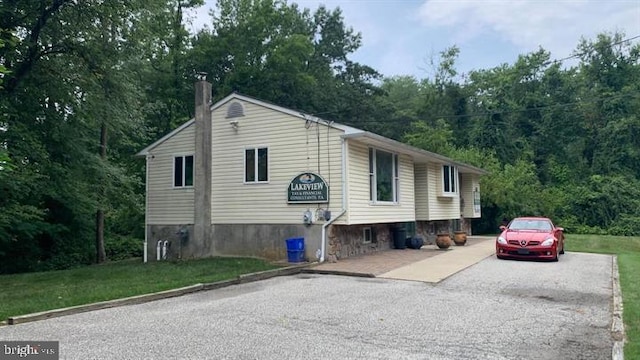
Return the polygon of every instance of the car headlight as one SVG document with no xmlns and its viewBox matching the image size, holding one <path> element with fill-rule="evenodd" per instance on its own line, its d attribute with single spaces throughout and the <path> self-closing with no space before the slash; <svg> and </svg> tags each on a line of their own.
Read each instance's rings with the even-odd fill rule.
<svg viewBox="0 0 640 360">
<path fill-rule="evenodd" d="M 500 244 L 506 245 L 507 243 L 506 239 L 501 236 L 500 235 L 497 239 L 497 242 Z"/>
<path fill-rule="evenodd" d="M 555 239 L 553 238 L 549 238 L 545 240 L 541 243 L 541 246 L 552 246 L 554 243 Z"/>
</svg>

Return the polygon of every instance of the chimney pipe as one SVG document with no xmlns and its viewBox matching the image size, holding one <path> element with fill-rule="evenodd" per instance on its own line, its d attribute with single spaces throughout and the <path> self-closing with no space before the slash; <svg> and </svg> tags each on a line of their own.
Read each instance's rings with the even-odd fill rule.
<svg viewBox="0 0 640 360">
<path fill-rule="evenodd" d="M 192 246 L 189 246 L 193 252 L 192 257 L 201 257 L 209 255 L 214 255 L 205 253 L 206 249 L 212 248 L 210 243 L 211 223 L 211 185 L 212 157 L 212 128 L 211 103 L 212 85 L 206 79 L 207 74 L 200 71 L 197 75 L 197 81 L 195 85 L 195 144 L 194 167 L 194 233 Z"/>
</svg>

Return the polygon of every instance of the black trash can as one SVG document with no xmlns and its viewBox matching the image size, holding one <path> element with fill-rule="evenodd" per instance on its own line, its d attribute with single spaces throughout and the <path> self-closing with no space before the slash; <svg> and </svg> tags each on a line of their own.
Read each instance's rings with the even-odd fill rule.
<svg viewBox="0 0 640 360">
<path fill-rule="evenodd" d="M 392 228 L 392 234 L 394 246 L 395 249 L 405 249 L 406 247 L 406 229 L 403 227 L 394 227 L 396 228 Z"/>
</svg>

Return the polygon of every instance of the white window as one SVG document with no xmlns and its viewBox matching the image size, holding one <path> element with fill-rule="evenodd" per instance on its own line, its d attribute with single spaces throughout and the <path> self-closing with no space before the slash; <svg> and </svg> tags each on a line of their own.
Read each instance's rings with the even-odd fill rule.
<svg viewBox="0 0 640 360">
<path fill-rule="evenodd" d="M 249 148 L 245 149 L 245 175 L 244 179 L 245 183 L 249 183 L 268 182 L 268 150 L 265 146 L 261 148 Z"/>
<path fill-rule="evenodd" d="M 174 187 L 189 187 L 193 186 L 194 175 L 194 171 L 193 162 L 194 158 L 193 155 L 188 155 L 186 156 L 178 156 L 174 157 Z"/>
<path fill-rule="evenodd" d="M 399 199 L 399 186 L 398 155 L 385 151 L 369 148 L 369 165 L 370 187 L 370 200 L 373 202 L 388 202 L 397 203 Z"/>
<path fill-rule="evenodd" d="M 478 213 L 478 215 L 481 211 L 481 207 L 480 194 L 478 187 L 476 187 L 473 192 L 473 197 L 474 213 Z"/>
<path fill-rule="evenodd" d="M 457 193 L 457 182 L 458 172 L 456 167 L 451 165 L 443 165 L 443 181 L 442 185 L 443 194 L 453 194 Z"/>
<path fill-rule="evenodd" d="M 371 227 L 365 227 L 367 228 L 363 228 L 363 243 L 367 244 L 370 243 L 376 242 L 374 238 L 374 234 Z"/>
</svg>

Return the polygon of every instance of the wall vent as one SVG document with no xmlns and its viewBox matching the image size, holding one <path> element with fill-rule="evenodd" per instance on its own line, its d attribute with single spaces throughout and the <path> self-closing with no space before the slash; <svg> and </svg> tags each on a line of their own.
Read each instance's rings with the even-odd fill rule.
<svg viewBox="0 0 640 360">
<path fill-rule="evenodd" d="M 231 118 L 240 117 L 244 116 L 244 109 L 243 105 L 239 102 L 233 102 L 228 106 L 227 111 L 227 118 Z"/>
</svg>

